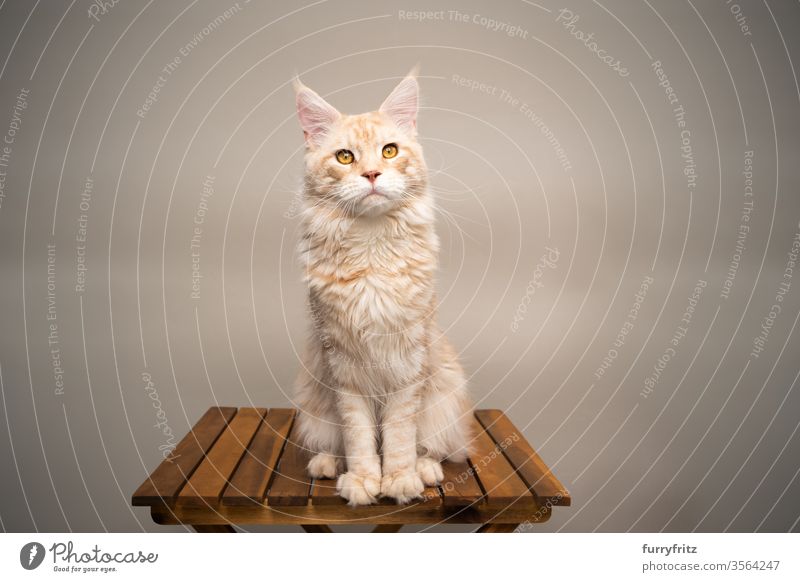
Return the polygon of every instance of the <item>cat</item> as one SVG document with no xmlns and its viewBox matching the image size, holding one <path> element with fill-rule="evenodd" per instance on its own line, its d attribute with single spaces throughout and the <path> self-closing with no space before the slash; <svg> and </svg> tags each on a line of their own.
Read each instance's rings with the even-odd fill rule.
<svg viewBox="0 0 800 582">
<path fill-rule="evenodd" d="M 419 87 L 414 70 L 398 84 L 377 111 L 355 115 L 343 115 L 312 90 L 295 79 L 296 108 L 305 139 L 305 167 L 299 252 L 308 290 L 308 301 L 313 325 L 296 383 L 297 424 L 301 445 L 313 454 L 306 470 L 312 478 L 337 478 L 336 491 L 353 506 L 372 504 L 380 497 L 389 497 L 401 504 L 421 497 L 425 486 L 434 486 L 443 479 L 442 460 L 464 461 L 468 453 L 472 404 L 467 393 L 466 378 L 455 351 L 436 323 L 436 297 L 434 286 L 439 241 L 434 229 L 436 207 L 427 183 L 427 171 L 417 133 Z"/>
</svg>

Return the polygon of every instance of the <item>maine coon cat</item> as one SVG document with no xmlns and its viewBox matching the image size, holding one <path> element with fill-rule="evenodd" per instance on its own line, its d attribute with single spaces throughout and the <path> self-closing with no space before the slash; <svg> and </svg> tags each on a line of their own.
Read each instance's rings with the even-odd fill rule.
<svg viewBox="0 0 800 582">
<path fill-rule="evenodd" d="M 414 72 L 401 81 L 377 111 L 356 115 L 341 114 L 314 91 L 295 81 L 297 111 L 306 144 L 300 255 L 308 289 L 312 328 L 296 385 L 300 443 L 313 453 L 307 471 L 314 478 L 338 478 L 337 491 L 352 505 L 370 504 L 383 495 L 403 504 L 420 496 L 425 485 L 436 485 L 442 478 L 442 459 L 463 460 L 467 453 L 471 404 L 456 353 L 437 325 L 434 282 L 439 244 L 434 228 L 435 207 L 427 182 L 427 170 L 417 136 L 418 84 Z"/>
</svg>

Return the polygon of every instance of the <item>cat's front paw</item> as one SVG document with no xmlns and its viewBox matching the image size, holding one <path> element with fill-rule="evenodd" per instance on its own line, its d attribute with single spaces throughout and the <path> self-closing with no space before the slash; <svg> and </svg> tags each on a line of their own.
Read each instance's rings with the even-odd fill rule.
<svg viewBox="0 0 800 582">
<path fill-rule="evenodd" d="M 419 474 L 414 470 L 403 470 L 383 475 L 381 482 L 380 492 L 382 496 L 394 498 L 398 504 L 404 504 L 414 499 L 422 497 L 424 486 Z"/>
<path fill-rule="evenodd" d="M 351 471 L 341 475 L 337 482 L 337 491 L 341 497 L 347 500 L 349 505 L 353 506 L 373 504 L 381 492 L 381 482 L 379 476 L 370 474 L 362 475 Z"/>
</svg>

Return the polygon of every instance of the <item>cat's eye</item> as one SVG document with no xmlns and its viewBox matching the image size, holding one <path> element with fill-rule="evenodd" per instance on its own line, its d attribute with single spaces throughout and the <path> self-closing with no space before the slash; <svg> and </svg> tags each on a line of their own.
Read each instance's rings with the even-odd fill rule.
<svg viewBox="0 0 800 582">
<path fill-rule="evenodd" d="M 394 158 L 398 152 L 398 148 L 396 144 L 392 143 L 384 146 L 382 152 L 383 157 L 387 159 Z"/>
<path fill-rule="evenodd" d="M 336 151 L 335 156 L 338 162 L 342 164 L 347 165 L 352 164 L 354 160 L 354 156 L 352 152 L 348 150 L 344 149 L 339 149 L 341 150 Z"/>
</svg>

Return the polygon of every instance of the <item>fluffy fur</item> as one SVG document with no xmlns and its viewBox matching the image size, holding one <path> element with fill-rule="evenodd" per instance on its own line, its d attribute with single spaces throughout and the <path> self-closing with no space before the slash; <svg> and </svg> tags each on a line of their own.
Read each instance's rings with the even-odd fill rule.
<svg viewBox="0 0 800 582">
<path fill-rule="evenodd" d="M 457 355 L 437 325 L 434 282 L 439 244 L 434 228 L 435 211 L 421 147 L 416 138 L 418 86 L 413 73 L 401 81 L 377 112 L 345 116 L 297 80 L 295 85 L 298 116 L 306 138 L 305 174 L 300 255 L 308 289 L 312 328 L 296 385 L 299 433 L 303 445 L 314 454 L 307 468 L 313 478 L 338 478 L 337 490 L 352 505 L 370 504 L 383 495 L 404 503 L 421 495 L 424 485 L 434 485 L 442 479 L 442 459 L 462 460 L 466 457 L 471 406 Z M 341 149 L 353 153 L 353 163 L 343 163 L 336 158 Z M 385 145 L 396 144 L 396 157 L 383 156 Z"/>
</svg>

